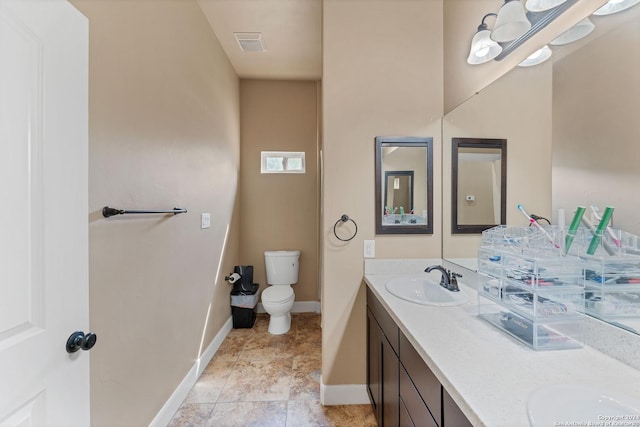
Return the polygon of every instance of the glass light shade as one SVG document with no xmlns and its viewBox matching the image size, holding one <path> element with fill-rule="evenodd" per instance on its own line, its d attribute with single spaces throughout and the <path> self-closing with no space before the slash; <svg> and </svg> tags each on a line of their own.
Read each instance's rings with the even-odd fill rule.
<svg viewBox="0 0 640 427">
<path fill-rule="evenodd" d="M 500 10 L 493 30 L 490 37 L 495 41 L 500 43 L 513 41 L 523 35 L 531 28 L 531 24 L 527 19 L 525 10 L 523 4 L 518 0 L 507 0 Z"/>
<path fill-rule="evenodd" d="M 532 54 L 517 66 L 523 67 L 527 67 L 537 65 L 544 62 L 551 57 L 552 53 L 551 49 L 546 45 Z"/>
<path fill-rule="evenodd" d="M 532 12 L 540 12 L 552 9 L 566 2 L 568 0 L 527 0 L 526 5 L 526 9 Z"/>
<path fill-rule="evenodd" d="M 640 0 L 609 0 L 607 3 L 593 13 L 593 14 L 598 16 L 607 15 L 623 11 L 639 3 L 640 3 Z"/>
<path fill-rule="evenodd" d="M 552 41 L 550 44 L 556 46 L 568 44 L 587 36 L 589 34 L 594 30 L 595 26 L 589 19 L 590 18 L 586 18 L 581 21 Z"/>
<path fill-rule="evenodd" d="M 469 64 L 474 65 L 485 63 L 493 59 L 502 52 L 502 47 L 490 38 L 490 31 L 486 29 L 477 32 L 474 36 L 471 43 L 471 49 L 467 61 Z"/>
</svg>

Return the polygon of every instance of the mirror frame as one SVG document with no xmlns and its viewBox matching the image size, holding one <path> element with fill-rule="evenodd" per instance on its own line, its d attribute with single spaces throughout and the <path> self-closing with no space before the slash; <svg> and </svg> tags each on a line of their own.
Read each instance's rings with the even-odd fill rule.
<svg viewBox="0 0 640 427">
<path fill-rule="evenodd" d="M 452 142 L 452 205 L 451 209 L 452 215 L 452 234 L 478 234 L 487 229 L 500 225 L 506 224 L 506 202 L 507 194 L 506 190 L 507 172 L 507 139 L 478 138 L 459 138 L 453 137 Z M 458 224 L 458 208 L 457 204 L 458 196 L 458 160 L 459 148 L 476 148 L 501 149 L 501 188 L 500 224 Z"/>
<path fill-rule="evenodd" d="M 433 234 L 433 151 L 433 137 L 375 137 L 375 210 L 376 234 Z M 427 224 L 407 225 L 382 225 L 383 208 L 382 199 L 384 193 L 384 189 L 382 181 L 382 166 L 383 168 L 382 150 L 387 147 L 403 147 L 426 148 L 427 153 L 425 161 L 427 182 L 426 189 L 427 216 L 426 220 Z"/>
</svg>

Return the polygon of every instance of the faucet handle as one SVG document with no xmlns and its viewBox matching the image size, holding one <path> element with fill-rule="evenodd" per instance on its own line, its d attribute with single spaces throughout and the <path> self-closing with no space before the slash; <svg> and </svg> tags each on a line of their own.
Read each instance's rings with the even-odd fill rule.
<svg viewBox="0 0 640 427">
<path fill-rule="evenodd" d="M 457 278 L 463 277 L 462 274 L 461 274 L 451 271 L 450 276 L 450 282 L 453 284 L 457 285 Z"/>
<path fill-rule="evenodd" d="M 457 278 L 462 277 L 462 275 L 458 273 L 456 273 L 452 271 L 450 275 L 450 287 L 449 289 L 453 291 L 459 291 L 458 282 L 457 283 Z"/>
</svg>

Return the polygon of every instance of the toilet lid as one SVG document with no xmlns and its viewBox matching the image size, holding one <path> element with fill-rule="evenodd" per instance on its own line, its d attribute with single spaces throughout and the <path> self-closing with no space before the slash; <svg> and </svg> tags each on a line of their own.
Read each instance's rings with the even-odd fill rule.
<svg viewBox="0 0 640 427">
<path fill-rule="evenodd" d="M 264 302 L 265 298 L 268 302 L 275 303 L 285 302 L 294 296 L 294 290 L 289 286 L 270 286 L 262 292 L 262 298 Z"/>
</svg>

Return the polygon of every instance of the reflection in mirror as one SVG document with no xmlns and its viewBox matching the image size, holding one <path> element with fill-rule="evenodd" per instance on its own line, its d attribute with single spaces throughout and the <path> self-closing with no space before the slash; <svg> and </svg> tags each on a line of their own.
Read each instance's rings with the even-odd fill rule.
<svg viewBox="0 0 640 427">
<path fill-rule="evenodd" d="M 404 137 L 376 137 L 375 141 L 376 147 L 376 234 L 433 234 L 432 220 L 433 168 L 433 147 L 432 138 Z"/>
<path fill-rule="evenodd" d="M 640 5 L 616 15 L 590 17 L 596 28 L 588 37 L 573 44 L 553 48 L 553 62 L 526 69 L 516 68 L 453 111 L 443 121 L 443 137 L 462 133 L 480 135 L 498 132 L 509 139 L 509 197 L 511 201 L 507 208 L 507 224 L 520 226 L 525 225 L 525 219 L 512 209 L 521 202 L 529 211 L 549 217 L 557 225 L 560 208 L 566 212 L 566 224 L 570 221 L 577 206 L 614 206 L 613 227 L 640 236 L 640 222 L 637 186 L 640 181 L 640 169 L 633 160 L 640 159 L 640 146 L 637 142 L 640 129 Z M 615 285 L 624 292 L 624 299 L 600 283 L 592 281 L 587 284 L 588 299 L 597 294 L 591 302 L 600 312 L 590 314 L 613 325 L 635 333 L 640 332 L 640 286 L 629 283 Z M 443 240 L 443 257 L 453 261 L 476 256 L 478 242 L 458 241 L 462 236 L 444 235 Z M 533 131 L 539 132 L 537 139 L 525 143 L 524 139 Z M 486 112 L 499 116 L 502 122 L 487 124 L 491 118 Z M 462 252 L 464 244 L 473 247 L 469 252 Z M 510 110 L 500 109 L 502 103 L 508 104 Z M 640 276 L 636 271 L 623 278 Z M 528 90 L 529 96 L 518 95 Z M 526 146 L 526 153 L 518 152 Z M 510 111 L 518 112 L 507 117 Z M 536 112 L 531 110 L 537 104 Z"/>
<path fill-rule="evenodd" d="M 410 213 L 414 210 L 414 200 L 413 187 L 414 171 L 385 171 L 385 189 L 384 206 L 389 210 L 393 212 L 398 206 Z"/>
<path fill-rule="evenodd" d="M 452 234 L 465 233 L 479 233 L 498 224 L 506 224 L 506 170 L 507 160 L 505 139 L 459 138 L 452 138 Z"/>
</svg>

